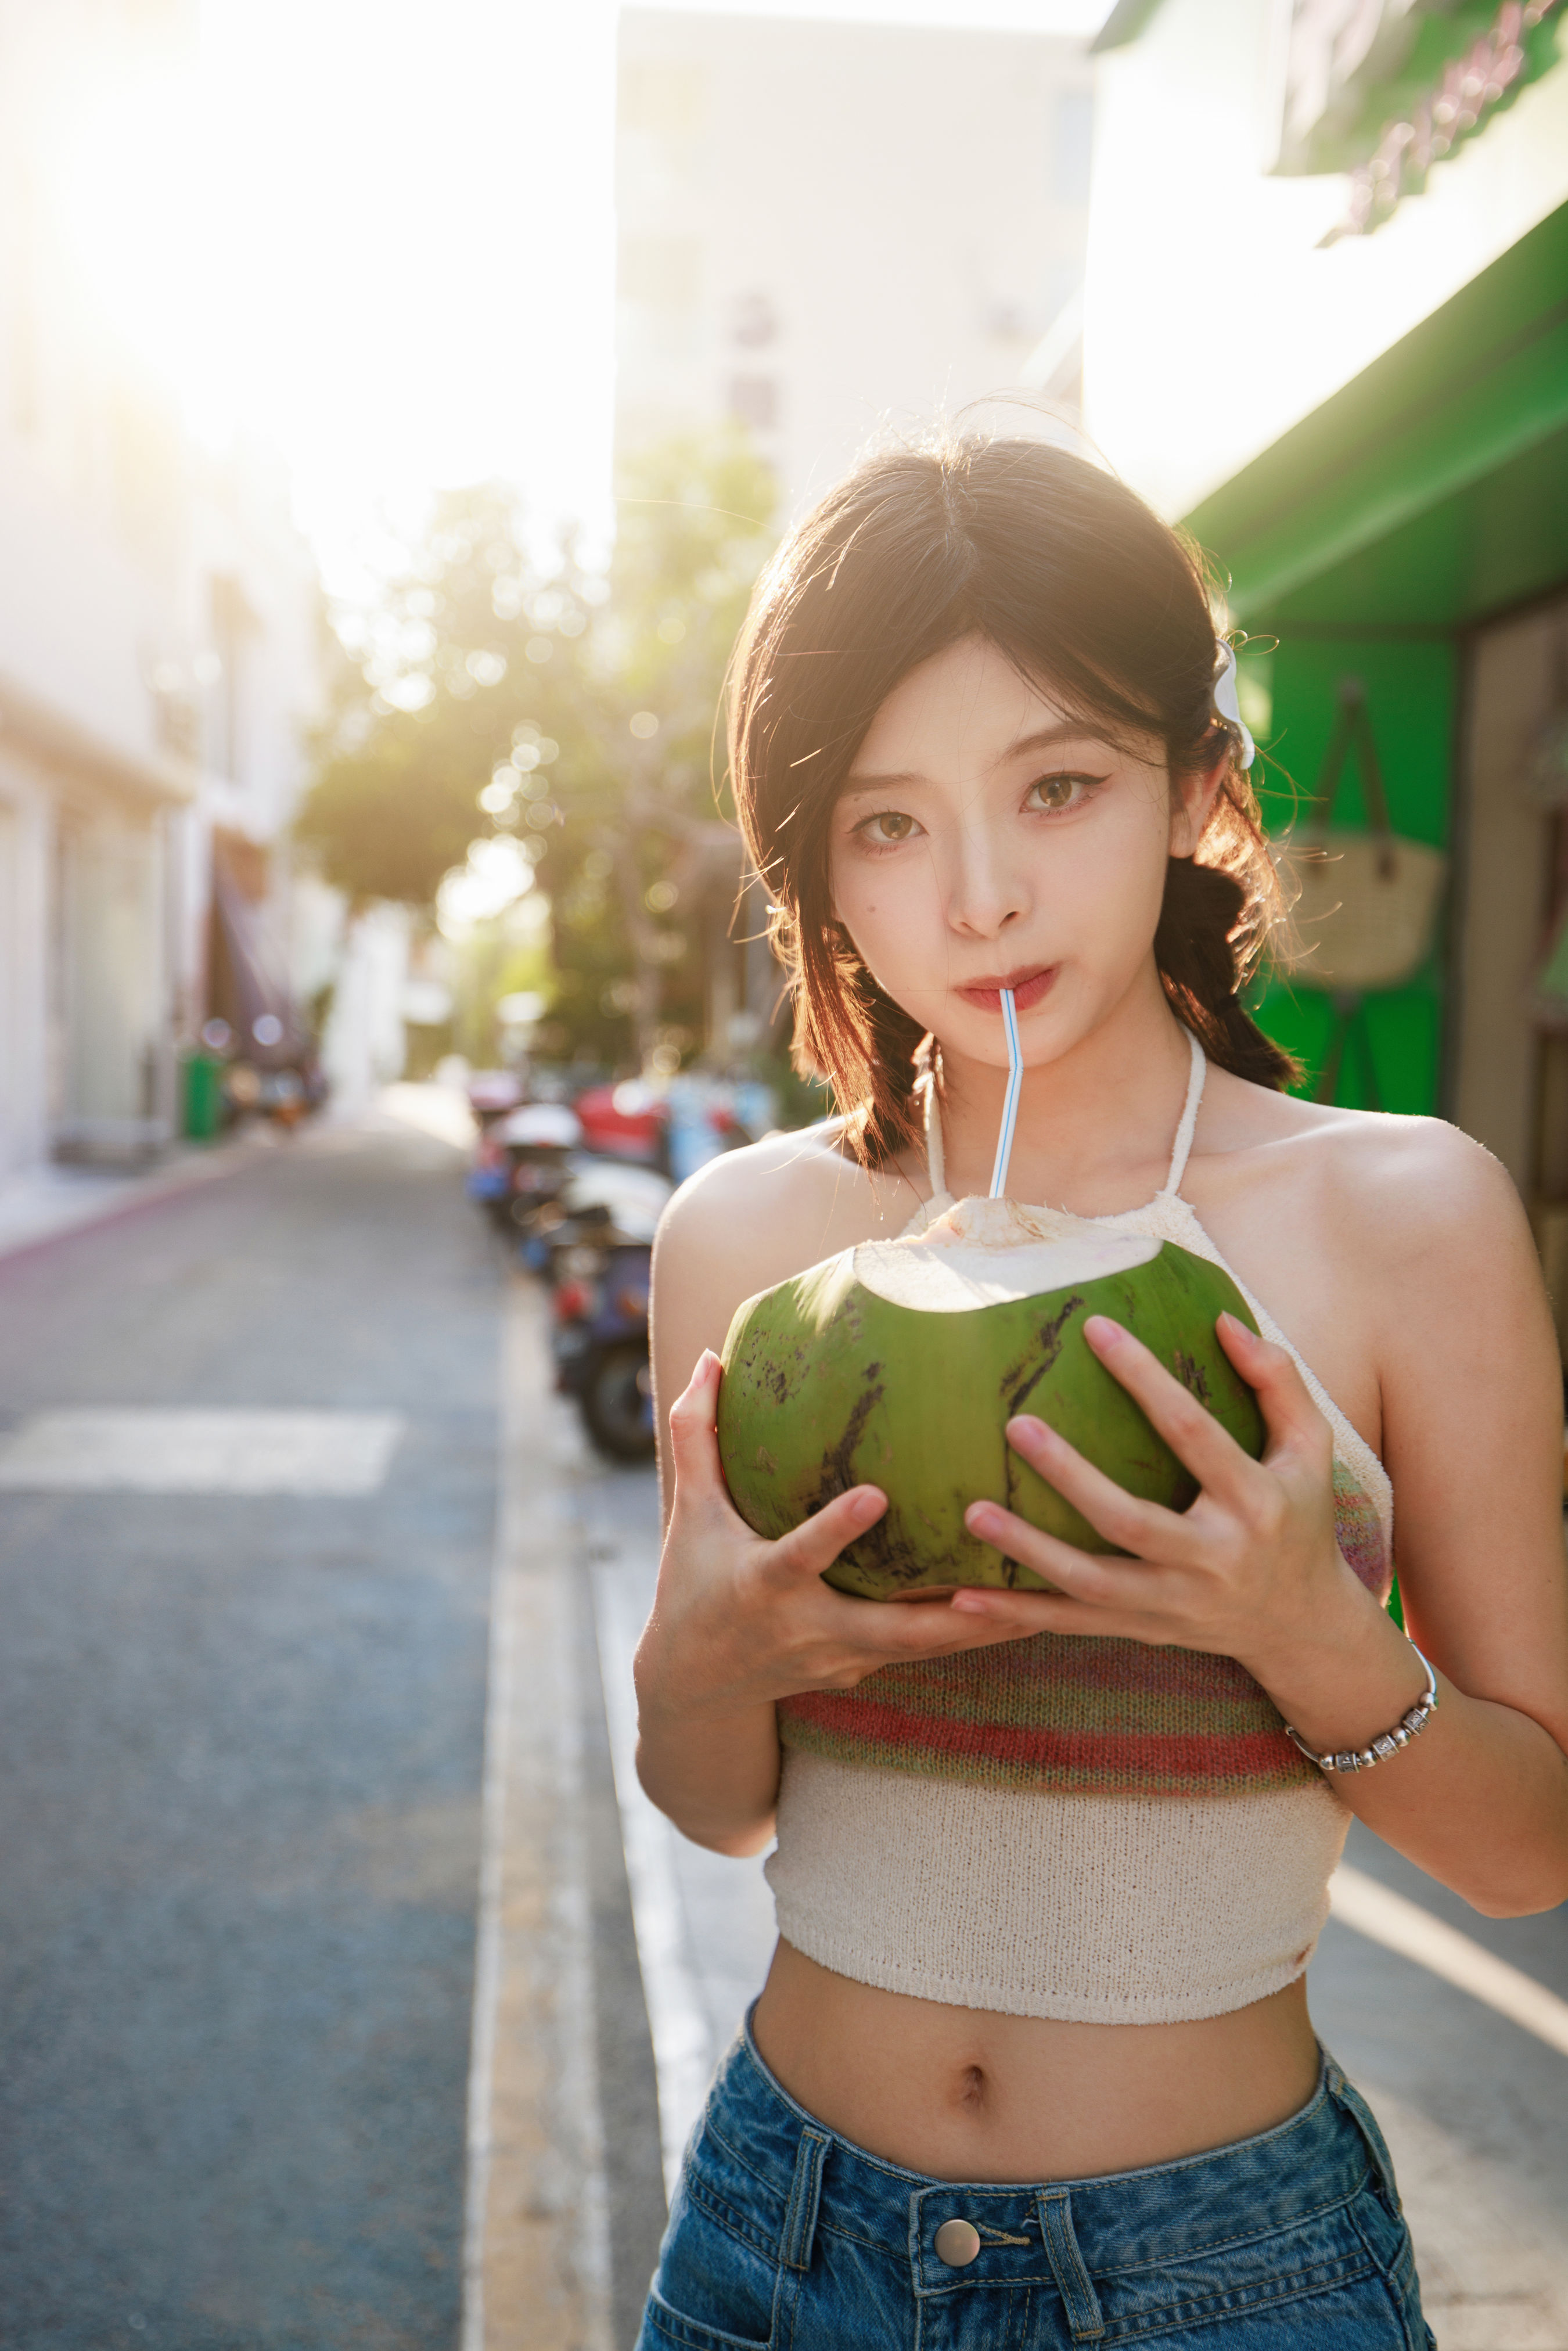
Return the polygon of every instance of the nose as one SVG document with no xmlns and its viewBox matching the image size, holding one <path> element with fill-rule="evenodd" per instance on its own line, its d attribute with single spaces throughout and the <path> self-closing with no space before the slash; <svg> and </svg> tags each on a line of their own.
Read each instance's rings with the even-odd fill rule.
<svg viewBox="0 0 1568 2351">
<path fill-rule="evenodd" d="M 946 909 L 950 928 L 967 936 L 984 940 L 997 937 L 1029 910 L 1028 885 L 1003 836 L 987 821 L 984 811 L 977 809 L 956 832 L 948 851 L 950 864 L 946 879 Z"/>
</svg>

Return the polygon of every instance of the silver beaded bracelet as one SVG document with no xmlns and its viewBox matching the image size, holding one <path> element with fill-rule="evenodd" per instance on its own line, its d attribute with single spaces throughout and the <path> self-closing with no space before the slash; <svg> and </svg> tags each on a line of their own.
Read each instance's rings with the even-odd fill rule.
<svg viewBox="0 0 1568 2351">
<path fill-rule="evenodd" d="M 1434 1671 L 1428 1660 L 1411 1641 L 1410 1646 L 1427 1674 L 1427 1688 L 1421 1697 L 1393 1729 L 1375 1738 L 1365 1749 L 1317 1753 L 1290 1724 L 1284 1725 L 1285 1733 L 1300 1752 L 1324 1773 L 1348 1773 L 1367 1770 L 1407 1746 L 1427 1726 L 1438 1702 L 1438 1694 Z"/>
</svg>

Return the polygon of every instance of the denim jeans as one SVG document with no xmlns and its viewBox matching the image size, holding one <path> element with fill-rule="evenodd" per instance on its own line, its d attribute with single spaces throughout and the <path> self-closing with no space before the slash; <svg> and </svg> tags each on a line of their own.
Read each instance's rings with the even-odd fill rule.
<svg viewBox="0 0 1568 2351">
<path fill-rule="evenodd" d="M 636 2351 L 1067 2351 L 1067 2346 L 1131 2345 L 1174 2351 L 1433 2351 L 1387 2150 L 1369 2109 L 1329 2057 L 1309 2105 L 1273 2130 L 1208 2153 L 1107 2177 L 1032 2186 L 948 2183 L 884 2162 L 839 2137 L 796 2103 L 767 2071 L 747 2030 L 726 2058 L 688 2147 Z"/>
</svg>

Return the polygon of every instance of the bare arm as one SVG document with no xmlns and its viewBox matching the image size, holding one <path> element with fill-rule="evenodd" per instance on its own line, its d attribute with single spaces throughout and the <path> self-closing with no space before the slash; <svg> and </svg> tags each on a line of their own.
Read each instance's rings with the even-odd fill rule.
<svg viewBox="0 0 1568 2351">
<path fill-rule="evenodd" d="M 712 1514 L 718 1452 L 713 1428 L 717 1384 L 711 1380 L 692 1405 L 691 1425 L 677 1417 L 706 1354 L 718 1356 L 735 1305 L 759 1285 L 747 1280 L 756 1252 L 749 1217 L 704 1196 L 720 1187 L 711 1180 L 683 1191 L 660 1227 L 653 1259 L 652 1343 L 662 1514 L 665 1541 L 654 1607 L 639 1646 L 634 1667 L 639 1704 L 638 1771 L 648 1795 L 695 1841 L 725 1853 L 744 1854 L 760 1849 L 771 1834 L 780 1761 L 775 1705 L 770 1698 L 708 1717 L 679 1678 L 680 1627 L 673 1623 L 685 1588 L 675 1561 L 685 1559 L 695 1534 L 695 1488 L 705 1489 L 704 1520 Z M 677 1493 L 676 1443 L 685 1437 L 685 1497 L 694 1505 L 671 1552 L 669 1535 Z"/>
<path fill-rule="evenodd" d="M 723 1479 L 715 1426 L 720 1378 L 717 1353 L 737 1303 L 831 1252 L 845 1230 L 834 1217 L 846 1207 L 831 1164 L 810 1179 L 769 1186 L 771 1166 L 791 1173 L 783 1155 L 688 1186 L 671 1206 L 654 1252 L 653 1311 L 653 1363 L 666 1529 L 655 1602 L 637 1653 L 640 1777 L 652 1800 L 694 1841 L 729 1855 L 758 1851 L 771 1837 L 780 1766 L 776 1700 L 800 1690 L 852 1687 L 883 1664 L 1016 1638 L 1012 1630 L 964 1620 L 945 1605 L 894 1606 L 842 1596 L 821 1579 L 841 1548 L 879 1517 L 886 1503 L 878 1489 L 864 1486 L 839 1498 L 780 1542 L 763 1542 L 735 1512 Z"/>
<path fill-rule="evenodd" d="M 841 1548 L 881 1515 L 885 1501 L 876 1489 L 860 1488 L 838 1499 L 781 1543 L 763 1543 L 737 1519 L 725 1489 L 714 1426 L 721 1374 L 716 1355 L 706 1352 L 669 1416 L 674 1492 L 654 1606 L 634 1661 L 639 1703 L 638 1773 L 651 1799 L 694 1841 L 729 1855 L 755 1852 L 771 1835 L 780 1765 L 775 1701 L 795 1689 L 850 1685 L 874 1662 L 839 1636 L 838 1612 L 859 1611 L 820 1581 Z"/>
<path fill-rule="evenodd" d="M 1548 1907 L 1568 1896 L 1568 1587 L 1563 1544 L 1563 1374 L 1532 1239 L 1513 1187 L 1502 1170 L 1477 1147 L 1439 1131 L 1420 1177 L 1411 1171 L 1404 1228 L 1385 1233 L 1381 1364 L 1385 1459 L 1397 1498 L 1396 1547 L 1402 1594 L 1411 1636 L 1453 1684 L 1431 1729 L 1406 1758 L 1420 1768 L 1406 1776 L 1385 1768 L 1337 1783 L 1355 1811 L 1396 1847 L 1485 1910 L 1504 1915 Z"/>
</svg>

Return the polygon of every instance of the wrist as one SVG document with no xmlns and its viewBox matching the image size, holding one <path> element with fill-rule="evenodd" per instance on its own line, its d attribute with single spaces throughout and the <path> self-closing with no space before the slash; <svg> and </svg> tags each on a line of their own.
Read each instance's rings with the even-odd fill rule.
<svg viewBox="0 0 1568 2351">
<path fill-rule="evenodd" d="M 669 1731 L 677 1735 L 700 1722 L 705 1730 L 723 1731 L 727 1727 L 739 1732 L 763 1719 L 771 1726 L 775 1701 L 711 1681 L 699 1673 L 679 1675 L 659 1670 L 652 1661 L 638 1660 L 632 1668 L 639 1719 L 645 1732 L 656 1737 Z"/>
<path fill-rule="evenodd" d="M 1287 1641 L 1276 1641 L 1239 1660 L 1266 1691 L 1286 1720 L 1315 1753 L 1363 1750 L 1393 1729 L 1417 1702 L 1427 1686 L 1426 1669 L 1406 1635 L 1342 1562 L 1339 1585 Z"/>
<path fill-rule="evenodd" d="M 1412 1652 L 1423 1671 L 1423 1690 L 1416 1702 L 1397 1721 L 1373 1734 L 1364 1746 L 1318 1750 L 1290 1722 L 1285 1724 L 1286 1736 L 1304 1758 L 1326 1774 L 1337 1776 L 1360 1772 L 1393 1759 L 1426 1729 L 1437 1708 L 1439 1697 L 1436 1675 L 1427 1659 L 1411 1644 Z"/>
</svg>

